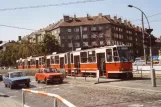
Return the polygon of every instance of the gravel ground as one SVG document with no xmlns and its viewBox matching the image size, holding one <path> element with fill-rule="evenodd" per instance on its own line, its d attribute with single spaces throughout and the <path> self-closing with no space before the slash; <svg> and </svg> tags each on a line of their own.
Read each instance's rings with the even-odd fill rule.
<svg viewBox="0 0 161 107">
<path fill-rule="evenodd" d="M 124 89 L 111 87 L 105 86 L 107 87 L 103 87 L 100 85 L 95 85 L 90 82 L 85 82 L 74 80 L 68 80 L 69 83 L 60 85 L 56 85 L 43 89 L 44 88 L 37 89 L 35 90 L 44 91 L 50 93 L 58 94 L 59 95 L 66 99 L 78 107 L 150 107 L 154 106 L 156 107 L 160 107 L 161 103 L 161 93 L 150 92 L 144 91 L 134 90 Z M 38 99 L 42 100 L 41 101 L 41 103 L 45 105 L 45 103 L 52 103 L 53 101 L 53 99 L 48 97 L 36 96 L 35 96 L 31 94 L 26 98 L 33 98 L 38 100 L 30 103 L 36 103 L 40 102 Z M 57 104 L 61 107 L 66 107 L 60 103 Z"/>
<path fill-rule="evenodd" d="M 22 107 L 22 103 L 21 105 L 20 103 L 16 101 L 11 98 L 7 97 L 8 98 L 0 97 L 0 107 Z"/>
</svg>

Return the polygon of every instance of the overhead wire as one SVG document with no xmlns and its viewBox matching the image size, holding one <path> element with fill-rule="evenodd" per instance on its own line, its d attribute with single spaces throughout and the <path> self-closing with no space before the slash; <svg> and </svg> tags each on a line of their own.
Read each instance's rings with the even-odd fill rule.
<svg viewBox="0 0 161 107">
<path fill-rule="evenodd" d="M 158 15 L 161 15 L 161 13 L 156 13 L 158 14 L 154 14 L 146 17 L 150 18 Z M 139 18 L 134 20 L 131 22 L 140 21 L 142 20 Z"/>
<path fill-rule="evenodd" d="M 4 11 L 17 10 L 27 9 L 40 8 L 50 7 L 57 6 L 70 5 L 74 4 L 78 4 L 92 2 L 104 1 L 106 0 L 85 0 L 83 1 L 69 2 L 57 4 L 54 4 L 42 5 L 31 6 L 21 7 L 10 8 L 6 8 L 0 9 L 0 11 Z"/>
<path fill-rule="evenodd" d="M 6 25 L 0 24 L 0 26 L 13 28 L 17 29 L 21 29 L 33 31 L 35 31 L 37 30 L 26 28 L 16 26 Z"/>
</svg>

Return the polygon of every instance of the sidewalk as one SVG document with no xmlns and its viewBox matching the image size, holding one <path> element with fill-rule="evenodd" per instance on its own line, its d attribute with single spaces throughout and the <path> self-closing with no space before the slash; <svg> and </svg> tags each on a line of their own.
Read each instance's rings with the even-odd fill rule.
<svg viewBox="0 0 161 107">
<path fill-rule="evenodd" d="M 87 76 L 86 81 L 85 81 L 85 77 L 76 77 L 76 80 L 75 77 L 67 76 L 67 79 L 72 79 L 76 81 L 79 81 L 84 82 L 82 81 L 98 85 L 99 86 L 103 86 L 107 87 L 106 86 L 110 87 L 123 88 L 135 90 L 149 91 L 153 92 L 157 92 L 161 93 L 161 83 L 158 85 L 157 83 L 157 87 L 152 87 L 151 82 L 152 81 L 144 79 L 140 80 L 127 80 L 115 79 L 99 78 L 99 82 L 98 84 L 98 79 L 96 78 L 88 77 Z M 159 83 L 161 80 L 160 78 Z"/>
<path fill-rule="evenodd" d="M 22 107 L 22 105 L 18 102 L 9 97 L 5 95 L 0 93 L 0 107 Z"/>
</svg>

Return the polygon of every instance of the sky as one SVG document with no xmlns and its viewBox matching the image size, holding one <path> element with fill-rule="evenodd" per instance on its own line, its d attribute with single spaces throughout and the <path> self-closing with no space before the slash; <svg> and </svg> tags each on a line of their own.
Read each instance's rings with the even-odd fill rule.
<svg viewBox="0 0 161 107">
<path fill-rule="evenodd" d="M 4 11 L 0 11 L 0 25 L 5 25 L 14 26 L 31 29 L 36 30 L 43 28 L 52 23 L 56 23 L 58 21 L 63 18 L 63 15 L 67 15 L 74 16 L 75 13 L 77 17 L 85 17 L 87 13 L 92 16 L 99 15 L 97 14 L 102 13 L 104 15 L 111 15 L 111 17 L 115 16 L 120 17 L 124 20 L 125 19 L 130 21 L 134 24 L 137 25 L 141 25 L 141 16 L 141 12 L 134 8 L 130 8 L 126 6 L 130 4 L 135 6 L 138 7 L 143 10 L 146 15 L 149 16 L 160 13 L 160 14 L 152 17 L 148 17 L 150 23 L 150 27 L 154 29 L 152 33 L 157 37 L 161 36 L 161 4 L 161 0 L 109 0 L 105 0 L 103 1 L 95 2 L 91 3 L 77 4 L 67 5 L 56 7 L 37 8 L 35 9 L 16 10 Z M 71 2 L 76 1 L 85 1 L 83 0 L 0 0 L 0 9 L 8 8 L 21 7 L 29 6 L 42 5 L 55 4 Z M 34 31 L 29 30 L 17 29 L 1 26 L 0 27 L 0 40 L 6 41 L 13 40 L 18 40 L 18 36 L 24 36 Z M 148 26 L 146 20 L 145 21 L 145 27 L 147 28 Z"/>
</svg>

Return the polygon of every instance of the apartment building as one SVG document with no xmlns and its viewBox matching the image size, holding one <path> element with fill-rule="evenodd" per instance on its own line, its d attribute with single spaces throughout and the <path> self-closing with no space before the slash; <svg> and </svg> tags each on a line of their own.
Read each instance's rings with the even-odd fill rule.
<svg viewBox="0 0 161 107">
<path fill-rule="evenodd" d="M 37 32 L 34 32 L 27 36 L 28 40 L 31 42 L 41 42 L 43 38 L 43 35 L 47 32 L 49 32 L 56 37 L 60 44 L 62 48 L 63 52 L 71 51 L 77 49 L 75 48 L 80 48 L 86 46 L 98 46 L 117 45 L 121 45 L 123 44 L 128 45 L 132 47 L 132 52 L 134 56 L 134 57 L 143 56 L 143 44 L 142 29 L 138 26 L 133 25 L 130 21 L 124 20 L 115 16 L 113 18 L 109 15 L 102 15 L 102 13 L 100 13 L 96 16 L 90 16 L 88 13 L 86 17 L 77 17 L 75 14 L 73 17 L 67 16 L 63 16 L 63 19 L 54 24 L 52 24 L 42 29 Z M 147 38 L 149 37 L 147 33 L 145 31 L 145 37 Z M 149 52 L 147 48 L 147 50 L 146 49 L 148 55 Z"/>
</svg>

